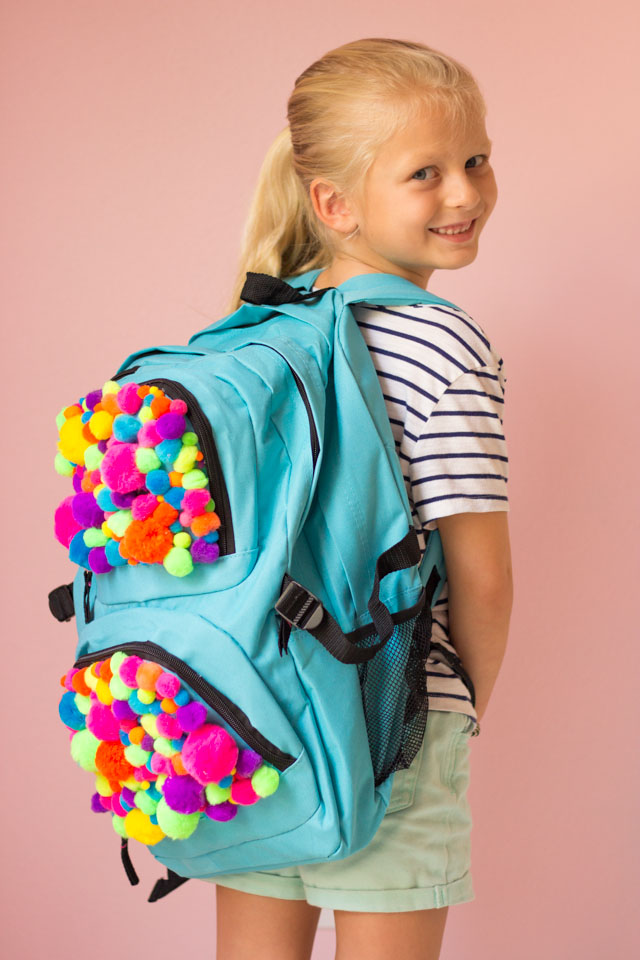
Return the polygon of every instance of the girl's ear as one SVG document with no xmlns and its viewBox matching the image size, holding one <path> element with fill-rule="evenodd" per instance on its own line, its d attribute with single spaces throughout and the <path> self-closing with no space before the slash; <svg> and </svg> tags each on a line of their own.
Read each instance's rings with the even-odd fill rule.
<svg viewBox="0 0 640 960">
<path fill-rule="evenodd" d="M 345 198 L 330 181 L 319 178 L 315 178 L 310 185 L 310 199 L 316 214 L 321 221 L 330 229 L 345 235 L 353 231 L 358 226 L 357 219 L 351 211 Z"/>
</svg>

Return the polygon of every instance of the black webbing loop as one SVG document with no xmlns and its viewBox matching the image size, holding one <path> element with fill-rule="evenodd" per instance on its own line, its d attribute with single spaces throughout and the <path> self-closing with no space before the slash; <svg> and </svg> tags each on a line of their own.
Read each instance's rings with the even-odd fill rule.
<svg viewBox="0 0 640 960">
<path fill-rule="evenodd" d="M 140 882 L 131 860 L 128 848 L 128 840 L 122 837 L 120 846 L 121 854 L 121 860 L 126 873 L 131 885 L 136 885 Z"/>
<path fill-rule="evenodd" d="M 403 539 L 381 554 L 377 560 L 373 590 L 368 604 L 368 608 L 379 636 L 384 643 L 392 634 L 394 627 L 393 621 L 387 608 L 380 599 L 379 594 L 380 581 L 388 574 L 397 570 L 408 568 L 420 562 L 421 555 L 415 527 L 411 526 L 406 535 Z"/>
<path fill-rule="evenodd" d="M 277 306 L 283 304 L 307 301 L 313 302 L 321 297 L 324 292 L 335 288 L 329 287 L 304 293 L 299 289 L 288 284 L 282 279 L 264 273 L 247 272 L 245 283 L 240 294 L 240 299 L 246 302 L 258 305 L 272 305 Z"/>
<path fill-rule="evenodd" d="M 49 609 L 53 616 L 60 622 L 66 622 L 72 619 L 75 613 L 73 594 L 73 583 L 60 586 L 51 591 L 48 595 Z"/>
<path fill-rule="evenodd" d="M 157 881 L 152 890 L 147 902 L 154 902 L 163 898 L 188 881 L 189 878 L 181 877 L 169 868 L 167 871 L 167 878 L 161 878 Z"/>
</svg>

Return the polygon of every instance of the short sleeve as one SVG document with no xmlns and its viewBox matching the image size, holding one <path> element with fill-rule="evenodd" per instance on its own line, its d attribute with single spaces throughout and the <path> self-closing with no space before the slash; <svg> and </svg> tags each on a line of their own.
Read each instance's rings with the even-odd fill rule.
<svg viewBox="0 0 640 960">
<path fill-rule="evenodd" d="M 435 529 L 438 518 L 464 512 L 509 511 L 507 491 L 508 473 L 508 458 L 503 422 L 506 377 L 500 365 L 486 366 L 462 374 L 449 385 L 432 410 L 414 446 L 409 466 L 412 498 L 421 526 L 426 529 Z"/>
</svg>

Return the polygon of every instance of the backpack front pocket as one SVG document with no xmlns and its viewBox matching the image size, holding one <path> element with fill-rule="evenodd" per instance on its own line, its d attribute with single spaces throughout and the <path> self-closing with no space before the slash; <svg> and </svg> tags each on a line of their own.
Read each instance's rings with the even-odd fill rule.
<svg viewBox="0 0 640 960">
<path fill-rule="evenodd" d="M 71 755 L 81 767 L 95 775 L 95 792 L 90 803 L 95 812 L 111 811 L 115 832 L 153 847 L 163 840 L 199 840 L 209 827 L 215 829 L 214 843 L 226 846 L 225 831 L 255 834 L 256 818 L 242 818 L 248 807 L 265 808 L 266 818 L 258 812 L 257 825 L 263 829 L 290 790 L 282 790 L 288 770 L 295 767 L 307 782 L 312 775 L 303 747 L 274 699 L 238 645 L 200 617 L 155 608 L 142 611 L 122 611 L 101 617 L 83 630 L 83 651 L 61 681 L 65 689 L 60 705 L 60 717 L 71 732 Z M 217 686 L 217 676 L 228 691 L 230 682 L 237 685 L 242 705 Z M 245 709 L 248 702 L 254 702 L 261 720 L 257 723 Z M 205 680 L 202 667 L 208 651 L 215 652 Z M 305 793 L 310 801 L 307 817 L 317 805 L 306 784 Z M 178 648 L 182 639 L 181 657 L 167 648 Z M 140 638 L 153 635 L 153 641 Z"/>
</svg>

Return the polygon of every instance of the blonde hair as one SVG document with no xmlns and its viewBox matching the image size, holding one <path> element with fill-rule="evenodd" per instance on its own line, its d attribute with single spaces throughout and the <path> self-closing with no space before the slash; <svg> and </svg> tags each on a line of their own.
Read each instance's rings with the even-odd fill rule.
<svg viewBox="0 0 640 960">
<path fill-rule="evenodd" d="M 339 192 L 356 197 L 361 193 L 366 174 L 383 144 L 400 130 L 406 128 L 424 108 L 443 107 L 451 124 L 464 127 L 470 119 L 485 118 L 486 106 L 475 79 L 465 66 L 443 53 L 420 43 L 380 37 L 352 41 L 326 53 L 298 76 L 287 105 L 288 124 L 273 141 L 262 164 L 242 235 L 238 271 L 227 312 L 234 312 L 243 302 L 239 297 L 248 271 L 290 278 L 311 269 L 328 267 L 342 244 L 357 232 L 341 239 L 316 216 L 309 194 L 310 183 L 317 177 L 329 180 Z"/>
</svg>

